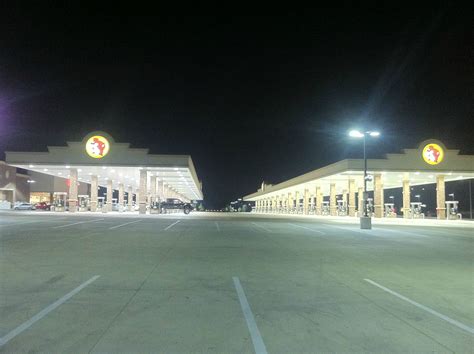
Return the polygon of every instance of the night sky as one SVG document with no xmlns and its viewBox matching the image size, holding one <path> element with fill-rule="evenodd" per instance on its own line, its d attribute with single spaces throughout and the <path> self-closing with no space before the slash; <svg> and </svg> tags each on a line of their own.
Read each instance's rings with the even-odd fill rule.
<svg viewBox="0 0 474 354">
<path fill-rule="evenodd" d="M 308 16 L 291 15 L 279 17 L 233 17 L 228 14 L 202 17 L 139 17 L 103 15 L 80 9 L 2 9 L 0 23 L 0 150 L 44 151 L 47 145 L 64 145 L 66 141 L 77 141 L 92 130 L 104 130 L 120 142 L 130 142 L 133 147 L 149 148 L 153 154 L 191 154 L 204 187 L 205 205 L 209 208 L 217 208 L 236 198 L 256 191 L 262 181 L 276 183 L 348 157 L 361 157 L 360 142 L 351 142 L 345 133 L 351 128 L 364 126 L 381 130 L 382 136 L 371 148 L 370 158 L 416 146 L 424 139 L 436 138 L 466 154 L 473 154 L 473 89 L 471 11 L 453 6 L 433 4 L 425 8 L 405 7 L 392 8 L 370 7 L 315 8 L 304 11 Z"/>
</svg>

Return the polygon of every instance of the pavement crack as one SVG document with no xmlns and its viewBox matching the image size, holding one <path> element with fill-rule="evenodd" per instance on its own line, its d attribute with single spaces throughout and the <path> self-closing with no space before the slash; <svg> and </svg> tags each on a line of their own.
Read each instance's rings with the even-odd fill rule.
<svg viewBox="0 0 474 354">
<path fill-rule="evenodd" d="M 175 241 L 169 248 L 166 252 L 163 258 L 158 262 L 155 265 L 147 275 L 138 288 L 134 290 L 134 292 L 129 299 L 121 308 L 118 312 L 112 319 L 96 341 L 92 346 L 88 352 L 90 354 L 95 348 L 112 326 L 141 290 L 155 270 L 165 262 L 171 253 L 171 252 L 175 247 L 179 240 L 184 234 L 187 229 L 182 231 L 181 231 Z"/>
</svg>

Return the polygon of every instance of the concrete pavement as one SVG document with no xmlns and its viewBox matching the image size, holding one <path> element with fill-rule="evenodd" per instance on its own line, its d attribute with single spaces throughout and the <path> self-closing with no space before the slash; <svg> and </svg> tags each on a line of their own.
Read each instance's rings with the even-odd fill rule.
<svg viewBox="0 0 474 354">
<path fill-rule="evenodd" d="M 330 219 L 290 217 L 284 218 L 249 215 L 213 214 L 169 215 L 165 217 L 140 217 L 128 215 L 21 213 L 0 213 L 0 319 L 0 338 L 4 337 L 95 275 L 101 275 L 69 299 L 0 346 L 0 352 L 81 352 L 252 353 L 256 351 L 254 339 L 255 331 L 249 324 L 233 280 L 238 277 L 260 336 L 268 353 L 359 352 L 448 352 L 467 353 L 472 351 L 474 337 L 470 330 L 474 323 L 473 278 L 474 238 L 471 226 L 456 227 L 378 224 L 370 231 L 360 230 L 354 222 L 337 223 Z M 412 301 L 407 301 L 372 284 L 377 284 Z M 465 325 L 460 327 L 446 319 Z M 427 308 L 445 317 L 430 313 Z"/>
</svg>

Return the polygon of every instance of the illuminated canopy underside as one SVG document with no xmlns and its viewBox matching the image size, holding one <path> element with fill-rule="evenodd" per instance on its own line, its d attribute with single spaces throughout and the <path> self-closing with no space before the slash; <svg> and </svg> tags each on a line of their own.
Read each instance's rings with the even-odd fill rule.
<svg viewBox="0 0 474 354">
<path fill-rule="evenodd" d="M 111 137 L 106 136 L 110 143 L 110 150 L 107 155 L 99 159 L 89 157 L 85 150 L 85 143 L 91 134 L 81 142 L 68 142 L 66 147 L 48 147 L 48 152 L 6 152 L 6 163 L 16 167 L 64 178 L 68 178 L 70 169 L 74 168 L 78 170 L 78 178 L 80 183 L 90 183 L 91 175 L 98 175 L 99 186 L 106 186 L 109 180 L 112 180 L 113 188 L 117 189 L 119 183 L 123 183 L 125 187 L 132 187 L 134 191 L 139 188 L 139 178 L 140 170 L 144 169 L 148 171 L 148 189 L 150 189 L 150 176 L 157 176 L 157 181 L 161 181 L 169 188 L 191 200 L 198 200 L 203 199 L 201 184 L 197 176 L 191 157 L 187 155 L 162 155 L 150 154 L 148 149 L 131 148 L 129 143 L 115 143 Z"/>
<path fill-rule="evenodd" d="M 378 173 L 382 174 L 383 188 L 386 189 L 402 187 L 403 180 L 409 180 L 411 185 L 420 185 L 436 183 L 436 175 L 445 175 L 445 182 L 474 178 L 474 155 L 459 155 L 459 150 L 452 150 L 444 149 L 444 158 L 442 162 L 436 165 L 427 164 L 422 157 L 422 150 L 427 142 L 423 142 L 418 149 L 406 149 L 400 154 L 387 154 L 385 159 L 368 159 L 368 174 L 372 175 Z M 311 196 L 315 194 L 316 187 L 320 187 L 323 195 L 329 195 L 330 184 L 335 184 L 337 195 L 348 191 L 348 181 L 351 179 L 355 180 L 356 187 L 363 187 L 363 179 L 364 163 L 363 159 L 346 159 L 275 185 L 267 185 L 264 191 L 260 190 L 255 193 L 245 196 L 244 200 L 254 201 L 271 197 L 279 196 L 298 191 L 302 192 L 307 189 Z M 368 191 L 373 190 L 373 183 L 368 181 Z M 442 143 L 435 141 L 437 143 L 442 145 Z"/>
</svg>

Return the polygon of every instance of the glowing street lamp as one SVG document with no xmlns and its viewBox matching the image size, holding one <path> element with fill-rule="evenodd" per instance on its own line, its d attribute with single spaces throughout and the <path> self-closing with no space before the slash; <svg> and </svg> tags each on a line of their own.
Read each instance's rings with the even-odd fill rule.
<svg viewBox="0 0 474 354">
<path fill-rule="evenodd" d="M 367 168 L 366 145 L 366 137 L 368 136 L 372 137 L 376 137 L 380 136 L 380 132 L 376 131 L 368 131 L 362 132 L 358 130 L 351 130 L 348 135 L 353 138 L 363 138 L 363 146 L 364 168 L 364 189 L 362 203 L 364 211 L 363 215 L 360 219 L 360 225 L 361 229 L 371 229 L 371 217 L 368 215 L 367 204 L 368 195 L 367 190 L 367 181 L 369 178 L 367 175 Z"/>
</svg>

